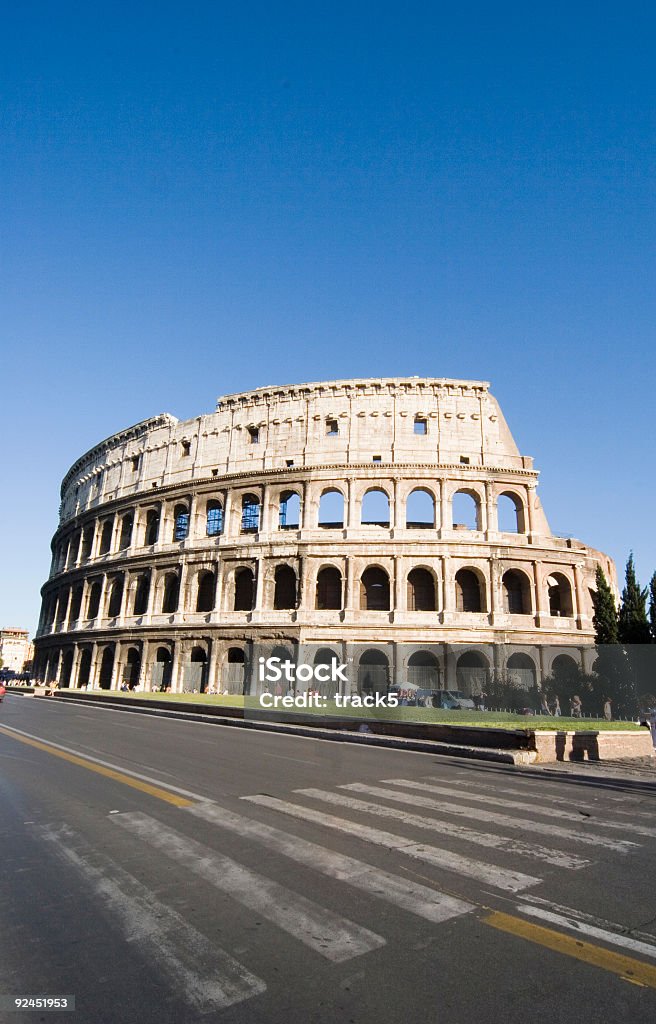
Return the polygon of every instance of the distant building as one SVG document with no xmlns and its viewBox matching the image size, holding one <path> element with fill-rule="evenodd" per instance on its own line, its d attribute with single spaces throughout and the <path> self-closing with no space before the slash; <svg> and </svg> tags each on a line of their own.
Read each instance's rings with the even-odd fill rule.
<svg viewBox="0 0 656 1024">
<path fill-rule="evenodd" d="M 33 646 L 30 642 L 28 630 L 17 627 L 7 627 L 0 630 L 0 658 L 2 662 L 2 668 L 16 672 L 21 673 L 29 668 L 33 657 Z"/>
</svg>

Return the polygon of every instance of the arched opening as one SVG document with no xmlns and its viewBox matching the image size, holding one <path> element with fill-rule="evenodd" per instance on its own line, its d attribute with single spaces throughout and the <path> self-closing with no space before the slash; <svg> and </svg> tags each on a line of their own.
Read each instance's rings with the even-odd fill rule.
<svg viewBox="0 0 656 1024">
<path fill-rule="evenodd" d="M 223 508 L 220 501 L 213 499 L 207 501 L 206 514 L 206 535 L 210 537 L 215 536 L 219 536 L 223 531 L 223 524 L 224 520 L 223 513 Z"/>
<path fill-rule="evenodd" d="M 138 580 L 135 595 L 133 612 L 134 616 L 146 614 L 148 609 L 148 605 L 150 590 L 150 575 L 141 575 Z"/>
<path fill-rule="evenodd" d="M 77 686 L 80 688 L 84 688 L 88 686 L 90 678 L 91 662 L 92 658 L 90 650 L 84 649 L 81 653 L 79 663 L 77 677 Z"/>
<path fill-rule="evenodd" d="M 237 569 L 235 576 L 234 611 L 251 611 L 253 607 L 255 591 L 255 583 L 253 571 L 249 568 L 245 568 Z"/>
<path fill-rule="evenodd" d="M 378 611 L 390 611 L 390 584 L 388 574 L 381 567 L 371 566 L 364 571 L 361 578 L 360 595 L 360 606 L 361 610 Z"/>
<path fill-rule="evenodd" d="M 551 673 L 556 680 L 560 682 L 572 681 L 578 677 L 580 671 L 577 661 L 571 656 L 565 654 L 561 654 L 556 656 L 553 660 L 551 668 Z"/>
<path fill-rule="evenodd" d="M 554 573 L 547 578 L 550 615 L 562 617 L 573 617 L 573 609 L 572 590 L 570 582 L 567 577 L 560 573 Z"/>
<path fill-rule="evenodd" d="M 260 515 L 260 500 L 256 495 L 252 494 L 243 495 L 242 502 L 241 533 L 255 533 L 259 529 Z"/>
<path fill-rule="evenodd" d="M 365 695 L 386 694 L 389 689 L 389 662 L 387 656 L 381 650 L 371 649 L 364 652 L 360 659 L 358 667 L 358 692 Z"/>
<path fill-rule="evenodd" d="M 377 488 L 373 488 L 366 492 L 362 499 L 361 512 L 361 525 L 384 527 L 389 527 L 390 523 L 390 511 L 389 498 L 387 494 L 383 489 Z"/>
<path fill-rule="evenodd" d="M 80 617 L 83 595 L 83 585 L 79 584 L 72 589 L 71 602 L 69 616 L 69 624 L 71 625 L 76 622 L 77 622 Z"/>
<path fill-rule="evenodd" d="M 462 568 L 455 575 L 456 610 L 460 612 L 479 613 L 485 611 L 485 601 L 482 583 L 478 575 L 473 570 Z"/>
<path fill-rule="evenodd" d="M 133 518 L 132 514 L 126 514 L 121 521 L 121 528 L 119 546 L 119 550 L 126 550 L 130 545 L 132 537 L 133 525 Z"/>
<path fill-rule="evenodd" d="M 151 668 L 151 690 L 165 692 L 170 688 L 172 671 L 172 655 L 170 650 L 166 647 L 161 646 L 157 649 L 155 661 Z"/>
<path fill-rule="evenodd" d="M 175 573 L 167 573 L 164 579 L 162 602 L 162 613 L 167 614 L 171 614 L 177 612 L 179 599 L 179 576 Z"/>
<path fill-rule="evenodd" d="M 107 609 L 107 617 L 114 618 L 119 616 L 121 612 L 122 601 L 123 597 L 123 576 L 114 578 L 111 584 Z"/>
<path fill-rule="evenodd" d="M 319 505 L 318 526 L 325 529 L 332 529 L 343 528 L 344 524 L 344 497 L 342 493 L 335 489 L 328 489 L 321 494 Z"/>
<path fill-rule="evenodd" d="M 127 685 L 130 690 L 135 690 L 138 686 L 140 681 L 141 663 L 141 656 L 140 651 L 136 648 L 130 648 L 128 651 L 125 665 L 123 671 L 123 683 Z"/>
<path fill-rule="evenodd" d="M 291 491 L 286 491 L 281 494 L 279 510 L 279 527 L 281 530 L 288 529 L 298 529 L 300 522 L 300 497 L 298 493 Z"/>
<path fill-rule="evenodd" d="M 407 597 L 408 611 L 436 611 L 436 603 L 435 581 L 431 572 L 424 568 L 415 568 L 408 573 L 407 584 Z"/>
<path fill-rule="evenodd" d="M 429 529 L 435 527 L 435 501 L 433 495 L 425 489 L 418 488 L 409 493 L 406 503 L 406 527 L 410 529 Z"/>
<path fill-rule="evenodd" d="M 243 649 L 235 647 L 230 647 L 227 653 L 227 658 L 223 672 L 223 689 L 230 694 L 237 695 L 243 695 L 245 691 L 245 654 Z"/>
<path fill-rule="evenodd" d="M 287 565 L 278 565 L 275 570 L 274 601 L 274 610 L 287 610 L 296 608 L 297 600 L 297 584 L 296 575 L 293 569 Z"/>
<path fill-rule="evenodd" d="M 182 504 L 177 504 L 174 509 L 174 519 L 173 542 L 180 542 L 186 539 L 189 534 L 189 525 L 190 519 L 188 506 Z"/>
<path fill-rule="evenodd" d="M 511 492 L 505 492 L 499 495 L 497 506 L 498 522 L 498 528 L 501 532 L 516 533 L 525 533 L 524 508 L 522 502 L 519 497 Z"/>
<path fill-rule="evenodd" d="M 63 588 L 58 595 L 57 604 L 57 612 L 56 619 L 58 624 L 62 625 L 66 618 L 69 603 L 70 591 L 68 588 Z"/>
<path fill-rule="evenodd" d="M 146 547 L 157 543 L 159 534 L 160 516 L 158 509 L 150 509 L 147 514 L 146 523 L 145 541 Z"/>
<path fill-rule="evenodd" d="M 207 653 L 201 646 L 196 646 L 192 649 L 189 661 L 186 662 L 184 668 L 184 679 L 183 688 L 184 692 L 205 692 L 207 684 Z"/>
<path fill-rule="evenodd" d="M 110 552 L 113 529 L 113 520 L 106 520 L 103 524 L 101 534 L 99 549 L 99 554 L 105 554 Z"/>
<path fill-rule="evenodd" d="M 467 651 L 459 657 L 456 666 L 456 675 L 457 689 L 467 696 L 474 694 L 478 695 L 484 692 L 487 686 L 489 673 L 489 663 L 483 654 L 477 651 Z"/>
<path fill-rule="evenodd" d="M 535 664 L 531 657 L 522 652 L 518 652 L 511 655 L 507 662 L 507 667 L 508 675 L 510 680 L 517 689 L 530 690 L 536 686 L 536 669 Z"/>
<path fill-rule="evenodd" d="M 101 581 L 96 579 L 91 585 L 88 598 L 87 607 L 87 619 L 93 619 L 98 616 L 102 590 L 102 586 Z"/>
<path fill-rule="evenodd" d="M 460 490 L 453 495 L 452 504 L 452 523 L 454 529 L 458 529 L 481 530 L 480 498 L 475 492 L 464 490 Z"/>
<path fill-rule="evenodd" d="M 529 581 L 525 574 L 517 570 L 509 570 L 503 574 L 502 583 L 504 610 L 508 614 L 527 615 L 531 614 L 531 593 Z"/>
<path fill-rule="evenodd" d="M 407 674 L 409 683 L 422 689 L 440 689 L 440 668 L 438 660 L 432 653 L 425 651 L 417 651 L 412 654 L 408 661 Z"/>
<path fill-rule="evenodd" d="M 60 677 L 60 686 L 67 689 L 70 685 L 73 662 L 73 651 L 68 649 L 63 656 Z"/>
<path fill-rule="evenodd" d="M 196 605 L 196 612 L 210 612 L 214 607 L 215 602 L 216 576 L 213 571 L 208 570 L 200 573 L 198 579 L 198 587 Z"/>
<path fill-rule="evenodd" d="M 317 577 L 316 592 L 316 609 L 321 610 L 340 610 L 342 607 L 342 581 L 341 574 L 337 568 L 332 566 L 326 566 L 319 570 Z"/>
<path fill-rule="evenodd" d="M 327 669 L 322 670 L 322 674 L 327 676 L 327 679 L 318 679 L 315 686 L 321 696 L 331 699 L 339 692 L 339 682 L 332 679 L 333 672 L 332 667 L 334 663 L 341 664 L 340 658 L 332 649 L 326 648 L 322 648 L 315 653 L 313 661 L 314 666 L 327 666 Z"/>
<path fill-rule="evenodd" d="M 94 535 L 94 526 L 90 525 L 84 529 L 83 533 L 82 542 L 81 558 L 84 562 L 90 558 L 92 551 Z"/>
<path fill-rule="evenodd" d="M 107 646 L 103 651 L 101 661 L 99 679 L 99 685 L 101 689 L 110 689 L 111 685 L 114 663 L 114 648 Z"/>
</svg>

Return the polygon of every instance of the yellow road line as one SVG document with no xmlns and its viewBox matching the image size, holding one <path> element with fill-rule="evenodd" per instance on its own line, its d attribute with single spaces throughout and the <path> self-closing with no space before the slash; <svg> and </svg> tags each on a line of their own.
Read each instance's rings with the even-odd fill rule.
<svg viewBox="0 0 656 1024">
<path fill-rule="evenodd" d="M 620 954 L 542 926 L 536 925 L 517 917 L 494 911 L 480 919 L 485 923 L 497 929 L 608 971 L 620 976 L 623 980 L 651 988 L 656 988 L 656 967 L 625 955 Z"/>
<path fill-rule="evenodd" d="M 161 800 L 179 807 L 185 807 L 193 805 L 194 801 L 128 775 L 113 769 L 108 768 L 89 759 L 63 751 L 46 743 L 32 739 L 0 726 L 0 733 L 8 736 L 13 739 L 92 771 L 141 791 Z"/>
</svg>

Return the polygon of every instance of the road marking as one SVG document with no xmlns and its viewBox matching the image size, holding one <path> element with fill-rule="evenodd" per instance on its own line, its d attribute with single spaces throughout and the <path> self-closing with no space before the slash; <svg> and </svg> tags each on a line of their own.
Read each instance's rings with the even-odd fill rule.
<svg viewBox="0 0 656 1024">
<path fill-rule="evenodd" d="M 213 803 L 205 802 L 192 805 L 186 809 L 188 813 L 257 843 L 306 867 L 374 896 L 433 923 L 440 923 L 473 910 L 472 904 L 424 885 L 408 882 L 377 867 L 252 819 L 235 814 Z"/>
<path fill-rule="evenodd" d="M 656 960 L 656 945 L 651 944 L 635 939 L 628 935 L 612 932 L 569 916 L 552 912 L 535 906 L 519 904 L 516 909 L 526 915 L 539 918 L 549 922 L 606 942 L 623 947 L 650 957 Z"/>
<path fill-rule="evenodd" d="M 223 892 L 269 921 L 332 962 L 343 962 L 384 946 L 387 942 L 383 937 L 317 904 L 305 897 L 253 871 L 231 859 L 139 812 L 132 812 L 113 816 L 111 820 Z"/>
<path fill-rule="evenodd" d="M 181 807 L 189 806 L 194 800 L 203 800 L 203 797 L 164 783 L 166 789 L 158 785 L 159 781 L 127 770 L 106 762 L 90 758 L 73 749 L 40 738 L 9 726 L 0 726 L 0 732 L 13 739 L 92 771 L 141 791 L 168 803 Z"/>
<path fill-rule="evenodd" d="M 389 790 L 357 783 L 339 787 L 384 798 L 391 801 L 444 812 L 452 815 L 465 817 L 469 820 L 494 823 L 502 826 L 575 841 L 582 844 L 602 846 L 623 853 L 635 850 L 638 845 L 630 841 L 619 840 L 563 828 L 559 826 L 527 819 L 518 818 L 481 809 L 434 799 L 430 797 Z M 399 780 L 396 784 L 411 787 L 412 783 Z M 390 785 L 392 780 L 385 780 Z"/>
<path fill-rule="evenodd" d="M 500 868 L 482 861 L 470 859 L 441 848 L 419 844 L 401 836 L 344 819 L 265 795 L 254 795 L 240 798 L 256 804 L 278 810 L 287 815 L 316 823 L 380 846 L 397 851 L 413 858 L 459 874 L 474 878 L 506 891 L 517 892 L 539 883 L 542 879 L 519 872 Z"/>
<path fill-rule="evenodd" d="M 568 869 L 579 869 L 589 865 L 591 861 L 555 850 L 488 833 L 481 833 L 462 826 L 409 813 L 403 810 L 349 797 L 344 794 L 309 788 L 294 791 L 300 794 L 336 805 L 379 816 L 395 819 L 417 828 L 430 830 L 490 848 L 500 849 L 511 854 L 535 858 Z"/>
<path fill-rule="evenodd" d="M 625 832 L 643 836 L 656 837 L 656 828 L 648 827 L 630 823 L 626 824 L 602 820 L 595 817 L 594 820 L 586 818 L 579 813 L 540 805 L 537 799 L 531 803 L 507 800 L 497 797 L 496 793 L 485 794 L 481 793 L 464 793 L 460 790 L 449 787 L 418 782 L 408 782 L 401 780 L 383 780 L 388 784 L 409 786 L 447 797 L 455 797 L 463 798 L 472 802 L 491 803 L 495 806 L 512 810 L 528 811 L 543 817 L 554 818 L 575 823 L 582 823 L 589 820 L 596 827 L 619 829 Z"/>
<path fill-rule="evenodd" d="M 205 937 L 174 911 L 156 899 L 153 893 L 120 866 L 89 846 L 84 839 L 65 827 L 58 829 L 47 826 L 37 831 L 43 839 L 53 844 L 60 857 L 76 870 L 113 916 L 118 919 L 127 942 L 132 944 L 152 962 L 163 967 L 163 973 L 176 994 L 183 993 L 188 1002 L 203 1012 L 223 1009 L 265 992 L 266 984 L 215 943 Z"/>
<path fill-rule="evenodd" d="M 544 927 L 501 912 L 494 911 L 480 919 L 486 924 L 497 929 L 618 975 L 624 980 L 652 988 L 656 988 L 656 967 L 652 965 Z"/>
</svg>

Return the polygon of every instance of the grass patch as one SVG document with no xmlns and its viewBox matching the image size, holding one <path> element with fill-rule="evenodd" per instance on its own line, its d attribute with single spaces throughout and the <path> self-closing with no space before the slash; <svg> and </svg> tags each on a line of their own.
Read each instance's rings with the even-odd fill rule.
<svg viewBox="0 0 656 1024">
<path fill-rule="evenodd" d="M 505 712 L 479 712 L 406 707 L 370 709 L 350 708 L 337 708 L 329 703 L 326 708 L 278 709 L 289 716 L 310 714 L 319 718 L 354 718 L 360 721 L 382 721 L 431 724 L 456 725 L 470 727 L 506 728 L 536 730 L 595 731 L 621 730 L 634 731 L 643 728 L 634 722 L 608 722 L 604 719 L 574 719 L 566 717 L 555 718 L 541 715 L 529 716 Z M 251 710 L 263 711 L 257 697 L 251 697 L 198 694 L 141 692 L 134 694 L 119 691 L 93 690 L 94 696 L 130 701 L 136 698 L 142 700 L 157 700 L 169 703 L 186 703 L 224 707 L 244 708 L 246 715 Z"/>
</svg>

